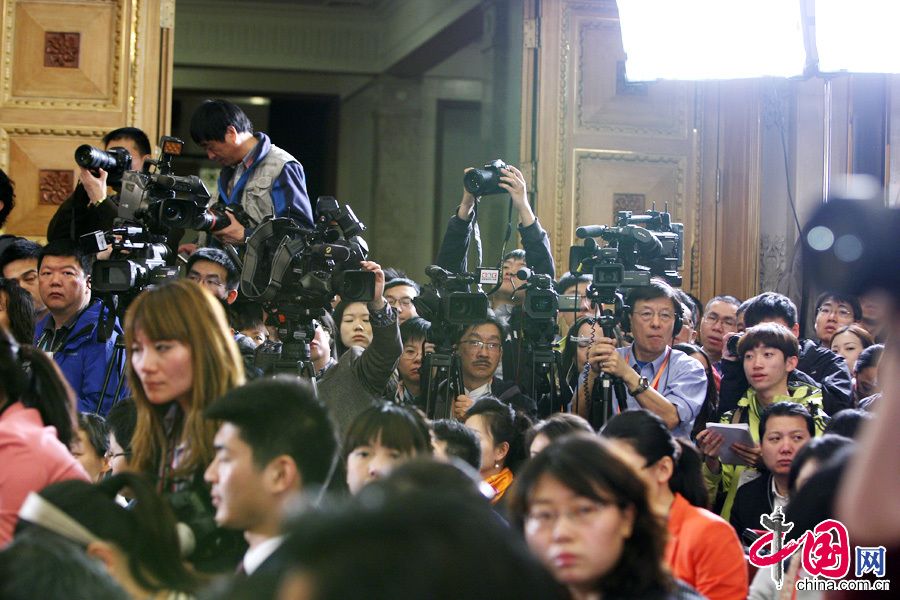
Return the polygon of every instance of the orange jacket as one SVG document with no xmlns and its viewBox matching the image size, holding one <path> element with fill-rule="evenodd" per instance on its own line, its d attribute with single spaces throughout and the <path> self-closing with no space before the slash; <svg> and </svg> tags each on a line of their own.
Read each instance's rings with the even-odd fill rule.
<svg viewBox="0 0 900 600">
<path fill-rule="evenodd" d="M 674 576 L 689 584 L 710 600 L 743 600 L 748 596 L 748 572 L 742 546 L 734 530 L 728 522 L 710 511 L 693 506 L 679 494 L 675 494 L 667 524 L 669 538 L 665 553 L 665 559 Z"/>
</svg>

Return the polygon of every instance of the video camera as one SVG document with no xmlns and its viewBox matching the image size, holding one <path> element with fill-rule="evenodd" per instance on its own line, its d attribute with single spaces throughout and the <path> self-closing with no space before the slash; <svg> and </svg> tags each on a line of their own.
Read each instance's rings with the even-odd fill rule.
<svg viewBox="0 0 900 600">
<path fill-rule="evenodd" d="M 187 176 L 172 175 L 174 158 L 182 153 L 184 142 L 178 138 L 163 136 L 160 141 L 161 155 L 155 160 L 146 160 L 142 171 L 127 171 L 122 177 L 122 187 L 119 198 L 119 218 L 126 222 L 140 224 L 155 232 L 166 232 L 171 228 L 189 229 L 212 232 L 221 230 L 230 224 L 230 220 L 221 207 L 213 207 L 206 211 L 210 200 L 210 193 L 201 179 L 195 175 Z M 155 172 L 150 171 L 155 166 Z"/>
<path fill-rule="evenodd" d="M 469 286 L 480 281 L 475 275 L 467 273 L 452 273 L 436 265 L 431 265 L 425 269 L 426 275 L 431 279 L 431 283 L 423 287 L 422 293 L 413 300 L 419 315 L 431 322 L 433 326 L 437 324 L 464 326 L 483 321 L 487 317 L 488 299 L 483 292 L 469 293 Z"/>
<path fill-rule="evenodd" d="M 318 197 L 316 208 L 317 219 L 314 229 L 303 229 L 289 218 L 271 218 L 264 221 L 248 239 L 241 280 L 241 291 L 248 299 L 259 301 L 274 309 L 280 304 L 297 303 L 315 309 L 325 309 L 337 293 L 346 301 L 368 301 L 374 298 L 375 276 L 372 272 L 355 270 L 368 254 L 368 246 L 359 234 L 366 230 L 364 224 L 358 220 L 349 206 L 340 207 L 336 199 L 329 196 Z"/>
<path fill-rule="evenodd" d="M 677 269 L 683 266 L 683 223 L 672 223 L 670 213 L 653 209 L 641 215 L 635 215 L 630 211 L 618 211 L 615 226 L 596 225 L 579 227 L 576 231 L 576 237 L 586 240 L 583 246 L 573 246 L 570 253 L 570 272 L 577 273 L 590 269 L 594 278 L 589 292 L 600 300 L 608 298 L 617 290 L 649 285 L 651 276 L 660 276 L 676 288 L 683 283 Z M 608 243 L 605 247 L 597 246 L 594 237 L 600 237 Z"/>
</svg>

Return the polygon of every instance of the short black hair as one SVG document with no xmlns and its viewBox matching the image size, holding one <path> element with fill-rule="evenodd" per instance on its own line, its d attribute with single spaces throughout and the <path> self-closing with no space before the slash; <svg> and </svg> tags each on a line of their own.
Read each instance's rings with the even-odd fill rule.
<svg viewBox="0 0 900 600">
<path fill-rule="evenodd" d="M 579 432 L 583 433 L 594 434 L 595 432 L 593 428 L 587 420 L 573 413 L 555 413 L 549 417 L 534 424 L 532 428 L 526 433 L 525 440 L 525 447 L 530 450 L 532 443 L 538 434 L 543 434 L 548 440 L 553 441 L 570 434 Z"/>
<path fill-rule="evenodd" d="M 812 439 L 797 451 L 792 461 L 789 473 L 788 486 L 790 493 L 796 492 L 796 483 L 800 472 L 807 462 L 814 460 L 822 467 L 826 463 L 841 450 L 853 446 L 855 442 L 850 438 L 831 432 L 825 432 L 821 437 Z"/>
<path fill-rule="evenodd" d="M 209 141 L 224 141 L 227 128 L 232 125 L 238 133 L 253 133 L 253 126 L 251 121 L 240 107 L 226 100 L 220 99 L 207 100 L 196 109 L 192 116 L 190 124 L 190 133 L 194 142 L 198 144 Z"/>
<path fill-rule="evenodd" d="M 384 290 L 385 292 L 390 289 L 394 287 L 403 286 L 409 286 L 416 290 L 416 294 L 420 293 L 420 285 L 411 279 L 404 277 L 395 277 L 385 283 Z"/>
<path fill-rule="evenodd" d="M 455 419 L 439 419 L 431 423 L 435 438 L 445 443 L 447 455 L 459 458 L 469 464 L 476 470 L 480 469 L 481 453 L 480 441 L 474 431 L 470 429 Z"/>
<path fill-rule="evenodd" d="M 505 254 L 503 257 L 502 262 L 512 259 L 522 260 L 526 260 L 526 252 L 522 249 L 513 249 Z"/>
<path fill-rule="evenodd" d="M 78 427 L 84 431 L 89 442 L 96 454 L 101 458 L 107 453 L 109 446 L 108 435 L 109 429 L 105 419 L 99 415 L 91 413 L 78 413 Z"/>
<path fill-rule="evenodd" d="M 737 347 L 738 356 L 741 357 L 746 353 L 760 346 L 778 349 L 783 353 L 785 359 L 792 357 L 799 357 L 799 341 L 792 331 L 780 323 L 765 322 L 748 328 L 740 338 Z"/>
<path fill-rule="evenodd" d="M 196 250 L 188 259 L 185 268 L 186 274 L 189 274 L 190 270 L 196 262 L 203 260 L 217 264 L 226 270 L 226 286 L 229 291 L 237 289 L 240 279 L 241 274 L 236 264 L 226 252 L 218 248 L 208 247 L 204 247 Z"/>
<path fill-rule="evenodd" d="M 347 432 L 342 449 L 345 462 L 354 449 L 371 444 L 377 439 L 382 446 L 410 455 L 433 454 L 430 432 L 425 421 L 417 411 L 397 404 L 381 402 L 366 409 L 355 417 Z"/>
<path fill-rule="evenodd" d="M 815 312 L 817 313 L 823 304 L 828 301 L 840 303 L 845 303 L 849 305 L 853 314 L 853 321 L 861 321 L 863 315 L 860 302 L 858 296 L 832 291 L 825 291 L 817 297 L 815 305 Z"/>
<path fill-rule="evenodd" d="M 483 319 L 465 326 L 461 329 L 457 341 L 458 344 L 465 335 L 466 335 L 473 329 L 482 325 L 489 324 L 493 325 L 499 329 L 499 335 L 501 340 L 506 340 L 508 333 L 508 328 L 506 323 L 498 317 L 489 309 L 488 315 Z"/>
<path fill-rule="evenodd" d="M 93 262 L 93 256 L 84 252 L 78 243 L 69 239 L 58 239 L 50 242 L 40 250 L 38 257 L 38 270 L 40 270 L 43 260 L 46 256 L 63 257 L 71 257 L 76 259 L 85 276 L 91 275 L 91 266 Z"/>
<path fill-rule="evenodd" d="M 786 401 L 774 403 L 765 408 L 760 415 L 759 420 L 759 439 L 761 440 L 765 437 L 766 425 L 769 418 L 774 417 L 800 417 L 804 419 L 809 433 L 811 437 L 815 437 L 815 425 L 813 417 L 807 409 L 803 405 L 793 402 Z"/>
<path fill-rule="evenodd" d="M 749 328 L 766 320 L 779 319 L 784 321 L 790 329 L 797 324 L 797 307 L 791 299 L 781 294 L 774 292 L 765 292 L 746 301 L 741 306 L 744 310 L 744 317 L 745 327 Z"/>
<path fill-rule="evenodd" d="M 419 317 L 412 317 L 400 325 L 399 329 L 403 345 L 409 342 L 425 340 L 431 327 L 431 323 L 423 318 Z"/>
<path fill-rule="evenodd" d="M 130 456 L 131 452 L 132 440 L 136 426 L 137 420 L 137 416 L 136 407 L 133 399 L 128 398 L 119 402 L 112 407 L 106 417 L 106 421 L 110 434 L 114 435 L 119 446 Z"/>
<path fill-rule="evenodd" d="M 231 326 L 234 330 L 239 331 L 246 329 L 258 327 L 265 324 L 264 308 L 260 303 L 243 298 L 239 298 L 234 303 L 227 307 L 227 311 Z"/>
<path fill-rule="evenodd" d="M 683 290 L 675 287 L 675 293 L 682 305 L 686 307 L 691 314 L 692 323 L 694 327 L 698 327 L 702 314 L 701 308 L 696 299 Z"/>
<path fill-rule="evenodd" d="M 567 289 L 578 283 L 591 283 L 593 278 L 591 274 L 586 274 L 566 272 L 559 280 L 556 284 L 555 287 L 558 294 L 564 294 Z"/>
<path fill-rule="evenodd" d="M 681 304 L 674 288 L 664 281 L 657 278 L 653 278 L 648 285 L 633 288 L 628 294 L 626 303 L 630 308 L 629 310 L 634 311 L 637 301 L 648 301 L 660 298 L 667 298 L 671 301 L 675 315 L 680 316 L 682 312 Z"/>
<path fill-rule="evenodd" d="M 824 434 L 835 434 L 846 437 L 851 439 L 855 439 L 860 429 L 865 423 L 873 418 L 873 414 L 863 409 L 855 408 L 845 408 L 833 414 L 831 420 L 826 426 L 824 430 Z"/>
<path fill-rule="evenodd" d="M 251 447 L 255 464 L 261 469 L 279 455 L 287 455 L 293 458 L 305 486 L 325 483 L 337 454 L 337 437 L 324 405 L 318 400 L 310 384 L 294 377 L 278 376 L 273 378 L 257 379 L 231 390 L 210 405 L 205 412 L 206 418 L 224 421 L 237 426 L 241 439 Z"/>
<path fill-rule="evenodd" d="M 4 171 L 0 168 L 0 205 L 0 229 L 2 229 L 10 213 L 15 205 L 15 196 L 13 183 Z"/>
<path fill-rule="evenodd" d="M 39 259 L 42 247 L 39 243 L 33 241 L 25 238 L 17 238 L 10 243 L 0 254 L 0 275 L 7 264 L 18 260 L 29 259 Z"/>
<path fill-rule="evenodd" d="M 141 129 L 134 127 L 123 127 L 111 131 L 105 135 L 102 139 L 104 146 L 108 148 L 110 143 L 120 139 L 128 139 L 133 141 L 141 155 L 146 156 L 152 154 L 152 146 L 147 135 Z"/>
</svg>

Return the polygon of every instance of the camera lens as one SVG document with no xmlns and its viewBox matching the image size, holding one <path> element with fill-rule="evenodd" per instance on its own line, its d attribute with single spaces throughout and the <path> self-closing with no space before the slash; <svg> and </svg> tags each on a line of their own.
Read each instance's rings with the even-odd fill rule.
<svg viewBox="0 0 900 600">
<path fill-rule="evenodd" d="M 116 156 L 106 151 L 95 148 L 89 145 L 81 145 L 76 149 L 74 157 L 77 164 L 86 169 L 103 169 L 107 171 L 112 171 L 116 169 L 118 162 Z"/>
</svg>

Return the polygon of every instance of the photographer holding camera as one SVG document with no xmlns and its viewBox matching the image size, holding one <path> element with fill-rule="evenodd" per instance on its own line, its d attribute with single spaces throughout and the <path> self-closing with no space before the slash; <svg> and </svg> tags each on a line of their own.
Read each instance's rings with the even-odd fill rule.
<svg viewBox="0 0 900 600">
<path fill-rule="evenodd" d="M 704 369 L 698 362 L 682 352 L 671 349 L 670 344 L 680 328 L 681 305 L 673 289 L 663 281 L 654 279 L 646 286 L 634 288 L 628 296 L 630 328 L 635 341 L 629 347 L 617 348 L 615 339 L 597 335 L 588 351 L 588 361 L 591 367 L 586 378 L 582 375 L 576 395 L 573 411 L 586 418 L 590 415 L 591 392 L 599 374 L 604 372 L 623 380 L 627 393 L 626 403 L 628 408 L 644 408 L 660 417 L 675 436 L 689 437 L 693 423 L 705 399 L 707 387 L 707 381 Z"/>
<path fill-rule="evenodd" d="M 313 213 L 307 193 L 303 167 L 293 156 L 272 144 L 268 136 L 261 132 L 254 133 L 252 122 L 239 107 L 228 101 L 216 99 L 204 102 L 193 114 L 190 125 L 191 138 L 206 151 L 208 158 L 223 166 L 218 183 L 218 200 L 232 210 L 228 212 L 230 223 L 226 228 L 213 232 L 213 236 L 221 243 L 243 244 L 254 228 L 268 216 L 287 217 L 304 227 L 310 228 L 313 224 Z"/>
<path fill-rule="evenodd" d="M 59 207 L 48 225 L 47 234 L 48 241 L 63 239 L 77 240 L 84 234 L 99 230 L 105 231 L 111 229 L 118 210 L 116 198 L 108 196 L 108 186 L 118 190 L 124 170 L 141 170 L 144 162 L 153 152 L 147 135 L 141 130 L 133 127 L 123 127 L 109 132 L 103 138 L 103 150 L 109 153 L 108 162 L 118 165 L 113 174 L 103 168 L 90 169 L 85 167 L 81 161 L 81 155 L 88 161 L 98 155 L 95 148 L 91 156 L 80 154 L 83 146 L 79 150 L 79 182 L 74 191 Z"/>
<path fill-rule="evenodd" d="M 466 183 L 461 203 L 449 222 L 435 263 L 448 271 L 459 273 L 465 272 L 467 267 L 466 260 L 470 237 L 478 228 L 472 225 L 477 212 L 476 204 L 477 198 L 469 189 L 475 189 L 483 195 L 509 192 L 512 206 L 517 212 L 519 217 L 518 229 L 524 250 L 515 249 L 502 256 L 502 283 L 490 298 L 495 315 L 509 324 L 509 333 L 504 339 L 504 358 L 500 369 L 504 379 L 521 383 L 530 380 L 529 369 L 520 369 L 520 365 L 531 363 L 530 359 L 521 357 L 522 329 L 521 305 L 525 294 L 517 291 L 521 283 L 516 277 L 518 271 L 527 265 L 533 273 L 545 274 L 555 278 L 555 268 L 547 232 L 541 227 L 528 202 L 526 182 L 521 170 L 497 159 L 482 169 L 466 169 Z M 472 180 L 482 179 L 473 185 Z"/>
</svg>

